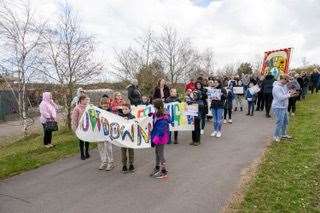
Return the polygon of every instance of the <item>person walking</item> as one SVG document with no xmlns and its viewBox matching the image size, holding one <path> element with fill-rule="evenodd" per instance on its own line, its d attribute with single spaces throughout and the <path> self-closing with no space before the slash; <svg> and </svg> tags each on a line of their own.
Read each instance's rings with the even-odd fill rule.
<svg viewBox="0 0 320 213">
<path fill-rule="evenodd" d="M 47 128 L 46 127 L 46 123 L 49 121 L 56 121 L 57 119 L 57 111 L 58 107 L 55 103 L 52 98 L 52 94 L 49 92 L 44 92 L 42 96 L 42 100 L 39 106 L 40 114 L 40 121 L 43 127 L 44 136 L 43 139 L 43 143 L 46 148 L 50 148 L 54 146 L 52 143 L 52 131 Z"/>
</svg>

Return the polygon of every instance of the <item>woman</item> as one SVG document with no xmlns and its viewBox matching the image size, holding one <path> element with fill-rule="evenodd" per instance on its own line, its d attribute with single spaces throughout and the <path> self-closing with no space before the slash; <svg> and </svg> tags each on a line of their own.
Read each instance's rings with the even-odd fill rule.
<svg viewBox="0 0 320 213">
<path fill-rule="evenodd" d="M 211 109 L 213 117 L 213 131 L 211 135 L 213 138 L 214 136 L 220 138 L 222 134 L 221 132 L 223 119 L 224 110 L 225 102 L 227 97 L 227 93 L 226 89 L 224 89 L 221 83 L 221 81 L 217 80 L 215 81 L 214 82 L 214 90 L 210 91 L 213 93 L 209 96 L 211 96 Z"/>
<path fill-rule="evenodd" d="M 79 98 L 78 103 L 74 109 L 72 113 L 72 118 L 71 116 L 72 123 L 72 127 L 73 131 L 77 131 L 75 130 L 77 129 L 81 118 L 86 108 L 89 103 L 89 98 L 83 95 L 82 94 Z M 79 139 L 79 143 L 81 158 L 81 160 L 85 160 L 88 158 L 90 158 L 89 151 L 89 142 L 86 142 Z"/>
<path fill-rule="evenodd" d="M 41 114 L 40 119 L 41 122 L 43 127 L 44 133 L 43 143 L 46 148 L 50 148 L 54 146 L 52 143 L 52 131 L 47 130 L 45 126 L 47 121 L 50 120 L 56 121 L 57 117 L 57 109 L 58 107 L 54 102 L 52 98 L 52 96 L 50 92 L 44 92 L 42 96 L 42 100 L 39 106 L 40 114 Z"/>
<path fill-rule="evenodd" d="M 154 91 L 153 98 L 153 100 L 158 99 L 162 99 L 163 101 L 167 99 L 170 95 L 170 90 L 168 86 L 166 84 L 165 79 L 160 79 L 158 82 L 157 86 Z"/>
<path fill-rule="evenodd" d="M 204 133 L 205 123 L 207 111 L 206 112 L 207 102 L 207 98 L 208 98 L 207 94 L 207 90 L 205 89 L 200 81 L 197 81 L 196 84 L 196 88 L 194 92 L 195 99 L 197 104 L 198 104 L 198 113 L 201 124 L 201 134 L 203 135 Z"/>
<path fill-rule="evenodd" d="M 111 106 L 110 107 L 112 112 L 117 114 L 122 107 L 125 102 L 123 99 L 123 95 L 122 97 L 121 93 L 118 92 L 114 94 L 114 98 L 111 102 Z"/>
<path fill-rule="evenodd" d="M 299 83 L 298 83 L 297 79 L 292 76 L 292 77 L 289 78 L 289 84 L 288 82 L 287 86 L 290 92 L 291 91 L 296 92 L 297 96 L 290 97 L 289 99 L 288 112 L 293 116 L 295 115 L 296 107 L 296 102 L 298 99 L 301 88 Z"/>
</svg>

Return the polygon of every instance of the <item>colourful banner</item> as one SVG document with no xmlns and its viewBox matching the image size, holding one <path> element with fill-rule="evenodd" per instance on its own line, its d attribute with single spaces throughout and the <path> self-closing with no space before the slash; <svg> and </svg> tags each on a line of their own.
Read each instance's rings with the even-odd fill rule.
<svg viewBox="0 0 320 213">
<path fill-rule="evenodd" d="M 167 113 L 170 114 L 171 119 L 170 130 L 171 131 L 192 131 L 194 128 L 194 116 L 197 116 L 198 112 L 198 105 L 188 105 L 184 102 L 178 103 L 180 102 L 175 102 L 171 103 L 166 103 L 164 107 Z M 153 105 L 147 105 L 149 106 L 141 105 L 139 106 L 132 106 L 132 113 L 135 117 L 139 119 L 148 116 L 148 114 L 153 112 L 155 111 Z"/>
<path fill-rule="evenodd" d="M 86 109 L 79 123 L 79 125 L 76 131 L 76 134 L 78 138 L 84 141 L 93 142 L 98 142 L 109 141 L 113 144 L 120 147 L 132 148 L 136 149 L 143 148 L 147 148 L 151 147 L 151 132 L 153 123 L 152 118 L 148 117 L 143 117 L 145 118 L 137 120 L 135 119 L 129 120 L 117 115 L 94 106 L 90 105 Z"/>
<path fill-rule="evenodd" d="M 276 79 L 278 79 L 281 74 L 288 74 L 290 58 L 291 54 L 291 48 L 284 48 L 286 49 L 282 49 L 270 51 L 265 52 L 261 72 L 262 75 L 272 74 L 275 78 Z"/>
</svg>

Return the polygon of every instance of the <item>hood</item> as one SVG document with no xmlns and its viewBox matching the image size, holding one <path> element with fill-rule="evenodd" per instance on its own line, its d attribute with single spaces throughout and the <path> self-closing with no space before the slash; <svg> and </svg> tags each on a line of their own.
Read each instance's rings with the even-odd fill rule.
<svg viewBox="0 0 320 213">
<path fill-rule="evenodd" d="M 273 75 L 267 74 L 269 75 L 266 75 L 265 79 L 268 80 L 273 80 L 274 76 L 273 78 Z"/>
<path fill-rule="evenodd" d="M 77 89 L 76 97 L 77 95 L 79 97 L 81 94 L 80 90 L 81 92 L 83 89 L 81 87 Z"/>
<path fill-rule="evenodd" d="M 42 96 L 42 100 L 48 102 L 50 102 L 52 100 L 51 95 L 51 93 L 49 92 L 44 92 Z"/>
</svg>

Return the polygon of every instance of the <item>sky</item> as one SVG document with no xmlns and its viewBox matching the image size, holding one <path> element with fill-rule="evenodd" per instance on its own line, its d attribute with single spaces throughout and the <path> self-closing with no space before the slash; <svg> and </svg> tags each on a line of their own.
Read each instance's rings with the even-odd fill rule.
<svg viewBox="0 0 320 213">
<path fill-rule="evenodd" d="M 303 60 L 309 64 L 319 63 L 320 43 L 320 0 L 210 0 L 79 0 L 68 0 L 78 14 L 86 31 L 93 34 L 97 38 L 99 54 L 108 69 L 114 61 L 114 49 L 118 50 L 134 45 L 134 39 L 140 36 L 150 29 L 156 33 L 160 31 L 162 26 L 169 25 L 177 28 L 180 34 L 191 39 L 195 48 L 202 50 L 213 48 L 216 66 L 221 68 L 225 65 L 247 61 L 251 62 L 261 60 L 264 52 L 270 50 L 289 47 L 293 47 L 292 58 L 290 68 L 303 66 Z M 29 0 L 41 17 L 46 18 L 54 17 L 57 12 L 58 6 L 63 0 Z"/>
</svg>

